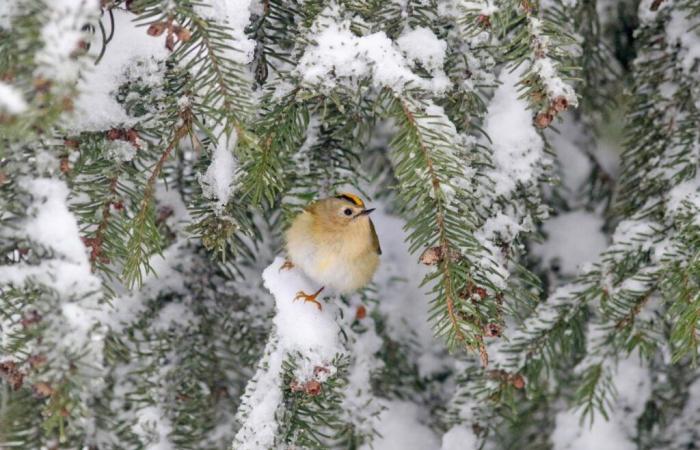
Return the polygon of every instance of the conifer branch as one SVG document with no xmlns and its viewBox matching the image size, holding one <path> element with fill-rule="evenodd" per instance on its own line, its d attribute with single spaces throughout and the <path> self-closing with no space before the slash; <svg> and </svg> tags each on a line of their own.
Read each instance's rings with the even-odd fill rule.
<svg viewBox="0 0 700 450">
<path fill-rule="evenodd" d="M 161 173 L 165 163 L 183 138 L 192 131 L 193 116 L 190 109 L 185 108 L 179 114 L 181 122 L 173 132 L 172 137 L 153 168 L 149 177 L 146 182 L 142 199 L 138 210 L 129 227 L 129 239 L 127 245 L 128 253 L 122 273 L 122 279 L 127 286 L 132 287 L 142 282 L 142 266 L 146 273 L 152 270 L 147 259 L 150 255 L 146 254 L 146 242 L 159 234 L 154 230 L 152 205 L 156 182 Z"/>
<path fill-rule="evenodd" d="M 437 258 L 422 259 L 428 264 L 437 266 L 437 272 L 428 276 L 425 282 L 435 278 L 440 278 L 433 291 L 437 297 L 433 300 L 432 315 L 436 334 L 445 337 L 451 349 L 457 344 L 465 348 L 479 351 L 483 364 L 487 364 L 488 358 L 480 337 L 483 332 L 484 313 L 468 297 L 457 294 L 457 286 L 464 286 L 465 291 L 470 282 L 473 268 L 468 259 L 459 254 L 461 249 L 476 251 L 479 247 L 470 231 L 475 221 L 470 212 L 458 210 L 447 201 L 446 192 L 454 192 L 449 180 L 460 176 L 449 124 L 444 116 L 431 117 L 429 112 L 423 113 L 419 120 L 415 109 L 421 107 L 409 103 L 414 100 L 397 96 L 390 100 L 390 107 L 401 125 L 401 130 L 392 143 L 394 150 L 395 172 L 399 182 L 401 201 L 410 212 L 407 226 L 411 229 L 408 237 L 412 249 L 423 248 L 435 254 Z M 467 194 L 459 191 L 455 197 Z"/>
<path fill-rule="evenodd" d="M 494 11 L 487 2 L 470 2 L 464 10 L 464 16 L 461 21 L 464 26 L 466 36 L 473 37 L 483 32 L 488 33 L 503 44 L 497 47 L 499 59 L 516 68 L 524 63 L 528 65 L 522 76 L 523 94 L 537 114 L 534 118 L 534 124 L 540 128 L 547 128 L 559 113 L 578 105 L 578 100 L 573 88 L 567 83 L 573 80 L 573 72 L 576 67 L 571 51 L 563 50 L 565 46 L 578 46 L 577 40 L 569 33 L 565 25 L 568 19 L 546 11 L 541 11 L 538 0 L 506 0 Z"/>
<path fill-rule="evenodd" d="M 102 245 L 109 222 L 111 215 L 111 210 L 114 200 L 114 195 L 116 195 L 116 190 L 118 179 L 118 175 L 115 175 L 109 180 L 108 195 L 103 203 L 101 214 L 101 218 L 93 237 L 86 242 L 87 246 L 91 248 L 90 259 L 93 271 L 95 270 L 95 263 L 100 257 L 103 250 Z"/>
<path fill-rule="evenodd" d="M 441 183 L 435 171 L 432 157 L 421 136 L 420 131 L 417 126 L 413 112 L 409 108 L 404 99 L 399 99 L 403 113 L 407 123 L 410 127 L 413 138 L 417 143 L 428 174 L 435 204 L 435 217 L 440 253 L 443 255 L 450 255 L 452 252 L 446 233 L 445 226 L 445 208 L 442 199 Z M 442 273 L 442 283 L 445 294 L 445 301 L 449 318 L 451 323 L 452 330 L 457 340 L 464 343 L 469 346 L 465 337 L 460 328 L 454 306 L 454 295 L 452 281 L 449 268 L 450 260 L 450 256 L 445 256 L 438 265 L 439 269 Z"/>
<path fill-rule="evenodd" d="M 247 197 L 254 206 L 261 205 L 263 201 L 272 204 L 279 193 L 284 191 L 285 185 L 285 177 L 283 170 L 293 152 L 302 144 L 308 124 L 309 116 L 308 108 L 305 103 L 297 98 L 298 90 L 294 90 L 288 94 L 276 105 L 270 105 L 270 109 L 263 114 L 254 125 L 255 132 L 259 139 L 257 145 L 253 146 L 250 153 L 245 155 L 243 161 L 244 165 L 242 186 L 243 196 Z"/>
</svg>

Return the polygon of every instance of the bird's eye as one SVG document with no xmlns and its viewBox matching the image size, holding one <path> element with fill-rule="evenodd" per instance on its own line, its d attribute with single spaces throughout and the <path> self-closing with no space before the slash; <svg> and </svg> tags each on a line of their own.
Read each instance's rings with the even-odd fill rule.
<svg viewBox="0 0 700 450">
<path fill-rule="evenodd" d="M 343 211 L 346 216 L 348 216 L 352 215 L 352 210 L 349 208 L 345 208 L 347 209 L 343 209 L 345 210 Z"/>
</svg>

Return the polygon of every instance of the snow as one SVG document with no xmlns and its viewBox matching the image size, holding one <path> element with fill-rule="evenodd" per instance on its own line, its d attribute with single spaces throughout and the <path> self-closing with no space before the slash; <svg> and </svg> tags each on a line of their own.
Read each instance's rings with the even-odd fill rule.
<svg viewBox="0 0 700 450">
<path fill-rule="evenodd" d="M 372 214 L 375 225 L 383 250 L 382 260 L 374 280 L 381 300 L 378 307 L 387 322 L 387 332 L 392 339 L 398 342 L 415 342 L 419 374 L 426 377 L 444 370 L 449 362 L 444 359 L 444 348 L 441 342 L 435 338 L 429 319 L 429 303 L 425 300 L 430 291 L 430 286 L 420 286 L 427 272 L 426 267 L 418 263 L 416 257 L 411 254 L 405 241 L 405 233 L 397 230 L 402 230 L 405 224 L 400 218 L 386 214 L 381 207 Z"/>
<path fill-rule="evenodd" d="M 157 406 L 149 406 L 136 411 L 138 425 L 136 429 L 137 434 L 147 442 L 149 450 L 172 450 L 176 447 L 170 441 L 168 436 L 173 430 L 172 424 L 166 419 L 165 412 Z"/>
<path fill-rule="evenodd" d="M 53 0 L 45 3 L 45 8 L 43 12 L 45 16 L 44 25 L 41 30 L 41 36 L 45 46 L 36 55 L 38 66 L 37 74 L 46 78 L 68 83 L 77 80 L 80 68 L 73 56 L 79 48 L 79 44 L 86 34 L 81 29 L 85 23 L 91 22 L 91 18 L 96 17 L 99 10 L 99 0 Z"/>
<path fill-rule="evenodd" d="M 255 375 L 248 383 L 241 407 L 238 412 L 238 421 L 243 420 L 240 428 L 234 439 L 234 448 L 242 450 L 260 450 L 273 448 L 278 425 L 275 419 L 275 414 L 283 398 L 281 387 L 281 375 L 284 353 L 277 350 L 278 343 L 277 339 L 271 339 L 268 343 Z"/>
<path fill-rule="evenodd" d="M 8 29 L 10 27 L 12 18 L 17 12 L 19 3 L 18 4 L 18 0 L 5 0 L 2 2 L 0 2 L 0 28 Z"/>
<path fill-rule="evenodd" d="M 617 226 L 612 236 L 611 250 L 621 250 L 625 249 L 631 245 L 636 245 L 644 249 L 650 249 L 653 245 L 651 239 L 655 234 L 655 224 L 647 220 L 640 220 L 631 219 L 621 221 Z"/>
<path fill-rule="evenodd" d="M 532 253 L 540 257 L 546 265 L 551 265 L 552 262 L 557 261 L 562 275 L 576 275 L 584 263 L 597 261 L 599 255 L 607 246 L 607 239 L 602 230 L 605 220 L 598 214 L 583 210 L 579 210 L 561 214 L 546 221 L 543 226 L 543 230 L 547 237 L 544 243 L 532 245 Z"/>
<path fill-rule="evenodd" d="M 115 28 L 117 30 L 103 57 L 97 66 L 88 67 L 83 72 L 78 87 L 80 93 L 75 102 L 75 112 L 70 121 L 70 128 L 77 131 L 104 131 L 112 128 L 129 127 L 138 123 L 140 119 L 129 116 L 123 106 L 117 100 L 115 95 L 119 87 L 129 79 L 134 80 L 141 78 L 144 85 L 157 89 L 162 82 L 162 71 L 156 63 L 166 59 L 169 53 L 161 41 L 148 35 L 144 27 L 137 27 L 133 20 L 136 16 L 120 9 L 114 9 Z M 98 32 L 93 38 L 90 51 L 92 56 L 96 57 L 102 47 Z"/>
<path fill-rule="evenodd" d="M 585 182 L 590 174 L 591 164 L 587 157 L 581 152 L 576 144 L 564 139 L 558 137 L 562 135 L 555 135 L 555 137 L 550 138 L 549 141 L 552 146 L 557 152 L 557 160 L 561 163 L 562 174 L 561 178 L 564 186 L 572 196 L 581 196 L 580 188 Z"/>
<path fill-rule="evenodd" d="M 99 289 L 100 280 L 91 273 L 87 250 L 81 239 L 76 219 L 68 209 L 66 202 L 69 192 L 64 182 L 55 179 L 45 178 L 30 179 L 24 178 L 19 181 L 24 188 L 33 195 L 34 201 L 28 211 L 29 217 L 21 227 L 21 234 L 54 252 L 54 257 L 43 260 L 40 265 L 31 265 L 19 264 L 0 267 L 0 283 L 8 283 L 21 284 L 30 278 L 43 282 L 65 295 L 84 294 Z"/>
<path fill-rule="evenodd" d="M 105 144 L 105 151 L 108 157 L 116 161 L 123 162 L 131 161 L 136 154 L 137 148 L 130 142 L 125 140 L 117 139 L 118 140 L 107 141 Z"/>
<path fill-rule="evenodd" d="M 18 183 L 33 196 L 33 202 L 27 212 L 27 218 L 18 230 L 18 237 L 29 240 L 52 252 L 52 256 L 43 258 L 39 264 L 22 263 L 10 265 L 0 266 L 0 285 L 8 284 L 18 286 L 31 282 L 43 284 L 55 290 L 58 297 L 63 301 L 55 311 L 41 311 L 42 314 L 58 314 L 60 318 L 55 318 L 50 329 L 45 333 L 57 339 L 57 348 L 67 352 L 85 348 L 96 358 L 100 356 L 102 329 L 94 319 L 94 311 L 100 308 L 97 304 L 101 281 L 91 270 L 87 250 L 81 239 L 78 224 L 75 217 L 68 208 L 67 199 L 70 191 L 63 181 L 50 178 L 21 178 Z M 7 330 L 0 330 L 0 341 L 4 340 Z"/>
<path fill-rule="evenodd" d="M 195 4 L 195 10 L 204 18 L 217 21 L 228 27 L 228 37 L 232 40 L 233 47 L 236 49 L 227 52 L 226 56 L 240 64 L 246 64 L 252 61 L 255 48 L 255 41 L 248 38 L 245 33 L 245 27 L 249 24 L 252 5 L 252 0 L 211 0 L 205 4 Z"/>
<path fill-rule="evenodd" d="M 578 414 L 566 411 L 558 413 L 555 420 L 556 426 L 555 430 L 552 436 L 555 450 L 589 450 L 594 448 L 597 450 L 634 450 L 637 448 L 632 441 L 622 434 L 618 426 L 613 422 L 609 422 L 602 418 L 596 418 L 590 429 L 581 428 L 580 418 Z"/>
<path fill-rule="evenodd" d="M 697 416 L 700 411 L 700 379 L 695 379 L 688 388 L 688 398 L 681 412 L 670 425 L 667 430 L 668 435 L 674 437 L 673 442 L 677 448 L 691 448 L 697 442 L 699 431 L 697 425 Z"/>
<path fill-rule="evenodd" d="M 69 190 L 65 184 L 53 179 L 44 178 L 27 181 L 26 186 L 32 193 L 37 201 L 35 218 L 25 225 L 25 232 L 36 242 L 51 248 L 63 255 L 69 260 L 81 265 L 87 265 L 87 253 L 85 247 L 80 240 L 77 222 L 71 213 L 67 210 L 66 200 L 69 194 Z"/>
<path fill-rule="evenodd" d="M 19 114 L 23 112 L 27 109 L 27 104 L 22 94 L 17 89 L 10 85 L 1 81 L 0 82 L 0 111 L 5 111 L 11 114 Z"/>
<path fill-rule="evenodd" d="M 479 231 L 474 235 L 482 240 L 500 240 L 504 242 L 509 242 L 513 241 L 522 228 L 511 216 L 501 213 L 497 213 L 494 217 L 489 217 Z"/>
<path fill-rule="evenodd" d="M 671 20 L 666 24 L 666 29 L 669 45 L 672 46 L 677 43 L 680 45 L 680 57 L 682 69 L 687 73 L 693 73 L 696 62 L 700 60 L 700 35 L 697 31 L 697 27 L 700 22 L 696 19 L 692 21 L 688 16 L 690 15 L 689 11 L 681 11 L 675 8 L 671 14 Z"/>
<path fill-rule="evenodd" d="M 601 450 L 633 450 L 638 447 L 631 438 L 636 433 L 637 419 L 643 411 L 646 402 L 651 392 L 651 382 L 647 368 L 640 361 L 638 355 L 634 354 L 619 363 L 612 380 L 618 390 L 618 400 L 612 405 L 611 420 L 606 420 L 601 414 L 596 414 L 592 423 L 582 422 L 578 411 L 569 410 L 558 413 L 555 420 L 555 429 L 552 435 L 555 450 L 588 450 L 592 449 Z"/>
<path fill-rule="evenodd" d="M 661 1 L 656 9 L 657 10 L 652 10 L 652 5 L 656 0 L 640 0 L 638 8 L 638 16 L 643 25 L 654 21 L 659 17 L 661 12 L 670 7 L 671 2 L 665 1 Z"/>
<path fill-rule="evenodd" d="M 529 31 L 532 37 L 533 46 L 537 48 L 535 61 L 532 64 L 531 68 L 533 72 L 537 74 L 540 80 L 544 85 L 548 98 L 552 100 L 563 97 L 567 100 L 568 104 L 574 107 L 578 106 L 578 100 L 575 92 L 572 86 L 566 83 L 560 76 L 557 68 L 558 64 L 556 61 L 548 56 L 550 39 L 544 32 L 544 26 L 542 20 L 529 14 L 527 17 Z M 568 50 L 573 52 L 573 49 Z"/>
<path fill-rule="evenodd" d="M 544 84 L 549 98 L 554 99 L 561 96 L 565 97 L 570 105 L 574 107 L 578 105 L 578 101 L 575 93 L 572 87 L 561 79 L 558 75 L 554 60 L 545 57 L 545 58 L 538 59 L 534 62 L 532 67 L 534 72 L 536 72 Z"/>
<path fill-rule="evenodd" d="M 700 209 L 700 174 L 696 174 L 695 178 L 691 179 L 679 184 L 671 189 L 668 194 L 667 209 L 671 215 L 683 210 L 686 203 L 692 205 L 696 210 Z"/>
<path fill-rule="evenodd" d="M 337 21 L 331 17 L 338 14 L 332 6 L 322 12 L 313 26 L 309 40 L 316 43 L 307 47 L 295 70 L 306 84 L 320 86 L 325 92 L 340 86 L 356 88 L 361 79 L 370 78 L 376 88 L 389 87 L 399 92 L 408 87 L 416 87 L 435 92 L 440 92 L 446 89 L 449 84 L 447 77 L 441 74 L 429 79 L 420 78 L 409 68 L 407 62 L 391 39 L 382 31 L 363 36 L 356 36 L 350 29 L 351 23 L 349 19 Z M 409 41 L 405 41 L 403 50 L 417 54 L 418 50 L 409 45 Z M 436 53 L 431 52 L 434 58 Z"/>
<path fill-rule="evenodd" d="M 423 27 L 419 27 L 408 32 L 404 32 L 396 41 L 400 49 L 409 60 L 418 62 L 427 70 L 434 74 L 442 69 L 444 62 L 447 45 L 445 41 L 438 39 L 430 29 Z"/>
<path fill-rule="evenodd" d="M 625 432 L 627 436 L 632 436 L 636 431 L 637 423 L 637 419 L 644 411 L 647 402 L 651 394 L 652 386 L 648 363 L 641 358 L 638 352 L 635 352 L 618 362 L 613 379 L 617 392 L 615 418 Z"/>
<path fill-rule="evenodd" d="M 333 308 L 327 307 L 322 310 L 317 309 L 315 305 L 294 300 L 297 293 L 303 291 L 310 294 L 320 289 L 297 268 L 280 270 L 285 260 L 279 256 L 263 273 L 264 286 L 272 293 L 276 301 L 276 314 L 273 322 L 276 332 L 280 336 L 281 344 L 289 353 L 297 351 L 312 358 L 319 366 L 330 361 L 334 355 L 342 350 L 339 344 L 338 335 L 339 330 L 333 316 Z"/>
<path fill-rule="evenodd" d="M 363 333 L 355 336 L 351 346 L 351 351 L 355 358 L 348 374 L 348 384 L 342 404 L 343 410 L 347 412 L 348 419 L 354 426 L 358 433 L 366 435 L 371 435 L 380 419 L 379 415 L 384 407 L 384 402 L 374 394 L 371 388 L 372 384 L 372 375 L 383 366 L 383 362 L 375 356 L 381 349 L 384 342 L 377 334 L 374 329 L 369 329 Z"/>
<path fill-rule="evenodd" d="M 553 322 L 566 317 L 568 312 L 577 308 L 577 301 L 574 301 L 577 286 L 569 284 L 558 287 L 548 296 L 547 300 L 538 304 L 530 316 L 525 320 L 521 326 L 514 330 L 510 331 L 509 336 L 510 342 L 517 344 L 520 340 L 528 340 L 530 337 L 550 328 Z M 519 354 L 514 356 L 510 354 L 504 355 L 499 355 L 494 359 L 508 361 L 507 366 L 515 373 L 520 371 L 530 355 Z M 540 356 L 534 355 L 534 359 Z"/>
<path fill-rule="evenodd" d="M 441 450 L 478 450 L 480 442 L 471 429 L 469 429 L 464 426 L 453 426 L 448 432 L 443 435 Z"/>
<path fill-rule="evenodd" d="M 395 400 L 387 404 L 387 409 L 382 412 L 377 430 L 380 436 L 372 443 L 372 447 L 365 445 L 359 448 L 363 450 L 377 449 L 386 450 L 417 450 L 436 449 L 440 448 L 439 439 L 431 429 L 422 423 L 425 415 L 425 410 L 421 410 L 416 404 L 406 401 Z"/>
<path fill-rule="evenodd" d="M 159 311 L 158 316 L 154 322 L 153 329 L 155 331 L 164 331 L 175 326 L 188 326 L 195 322 L 196 318 L 192 311 L 187 304 L 171 302 L 166 305 Z"/>
<path fill-rule="evenodd" d="M 519 82 L 519 71 L 512 72 L 503 71 L 498 79 L 501 83 L 489 105 L 484 128 L 492 142 L 493 154 L 493 161 L 497 170 L 490 171 L 489 175 L 494 181 L 496 195 L 505 195 L 513 191 L 518 183 L 527 184 L 536 180 L 540 171 L 539 167 L 545 158 L 543 153 L 544 143 L 532 124 L 532 115 L 526 102 L 519 98 L 517 86 Z"/>
<path fill-rule="evenodd" d="M 215 200 L 214 205 L 215 211 L 221 213 L 228 202 L 234 190 L 235 186 L 234 181 L 238 165 L 233 153 L 237 143 L 237 135 L 235 131 L 231 132 L 230 136 L 223 131 L 219 131 L 220 135 L 213 154 L 212 160 L 204 175 L 200 177 L 200 183 L 202 187 L 204 195 L 208 198 Z"/>
<path fill-rule="evenodd" d="M 416 123 L 421 130 L 430 130 L 423 133 L 423 141 L 427 147 L 437 149 L 453 160 L 457 161 L 462 157 L 456 153 L 460 145 L 469 146 L 472 142 L 458 133 L 455 126 L 447 115 L 443 107 L 437 105 L 430 101 L 423 105 L 416 105 L 408 102 L 408 106 L 413 112 Z M 455 198 L 456 186 L 464 187 L 475 174 L 475 170 L 467 164 L 462 164 L 462 171 L 448 181 L 439 185 L 445 199 L 446 204 L 450 204 Z M 416 168 L 416 172 L 424 181 L 429 182 L 429 176 L 426 170 L 420 171 Z M 439 133 L 430 132 L 439 130 Z"/>
</svg>

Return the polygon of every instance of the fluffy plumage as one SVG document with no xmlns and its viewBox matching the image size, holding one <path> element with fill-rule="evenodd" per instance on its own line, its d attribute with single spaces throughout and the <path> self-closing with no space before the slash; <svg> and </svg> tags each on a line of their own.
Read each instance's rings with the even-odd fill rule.
<svg viewBox="0 0 700 450">
<path fill-rule="evenodd" d="M 310 205 L 294 219 L 286 234 L 286 247 L 289 258 L 293 264 L 299 267 L 313 280 L 321 285 L 328 286 L 342 293 L 346 293 L 360 288 L 369 283 L 378 266 L 381 250 L 376 232 L 369 215 L 372 210 L 365 209 L 364 204 L 360 198 L 351 194 L 342 194 L 337 197 L 322 199 Z"/>
</svg>

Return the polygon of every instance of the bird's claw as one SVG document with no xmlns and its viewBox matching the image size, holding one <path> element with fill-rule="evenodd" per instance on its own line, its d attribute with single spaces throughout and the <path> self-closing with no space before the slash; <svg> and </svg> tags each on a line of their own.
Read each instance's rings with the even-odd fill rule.
<svg viewBox="0 0 700 450">
<path fill-rule="evenodd" d="M 316 299 L 319 294 L 323 291 L 324 287 L 321 287 L 318 291 L 311 295 L 307 294 L 303 291 L 299 291 L 296 295 L 293 300 L 295 301 L 301 299 L 306 303 L 307 302 L 315 304 L 320 311 L 322 311 L 322 306 L 320 302 Z"/>
<path fill-rule="evenodd" d="M 289 270 L 295 267 L 292 261 L 287 259 L 284 262 L 281 266 L 279 270 L 280 272 L 283 270 Z"/>
</svg>

